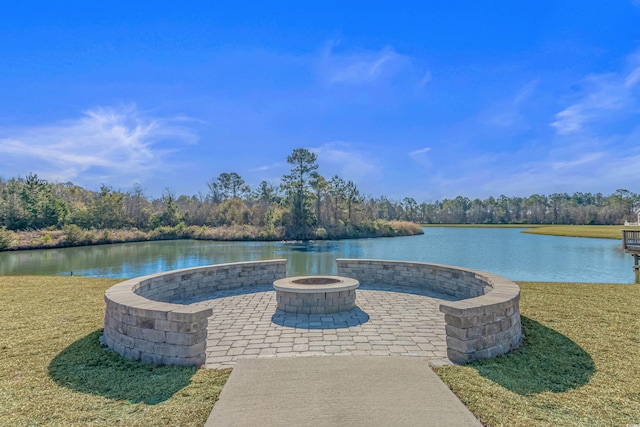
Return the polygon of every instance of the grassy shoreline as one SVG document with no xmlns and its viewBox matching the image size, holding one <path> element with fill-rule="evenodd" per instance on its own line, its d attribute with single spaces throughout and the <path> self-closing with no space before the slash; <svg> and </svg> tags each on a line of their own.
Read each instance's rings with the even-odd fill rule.
<svg viewBox="0 0 640 427">
<path fill-rule="evenodd" d="M 454 228 L 531 228 L 544 227 L 547 225 L 535 224 L 420 224 L 420 226 L 430 228 L 428 227 L 432 227 L 439 228 L 437 227 Z"/>
<path fill-rule="evenodd" d="M 12 243 L 6 248 L 0 245 L 0 251 L 5 250 L 13 251 L 101 245 L 119 243 L 186 239 L 191 240 L 226 241 L 272 241 L 289 240 L 281 227 L 268 232 L 263 228 L 250 225 L 239 225 L 214 227 L 200 226 L 186 226 L 180 224 L 174 227 L 160 227 L 154 230 L 146 231 L 135 229 L 105 229 L 85 230 L 75 226 L 66 226 L 61 230 L 37 230 L 14 232 L 0 229 L 0 234 L 4 233 Z M 327 234 L 326 229 L 313 239 L 318 240 L 335 240 L 384 237 L 397 237 L 417 235 L 424 233 L 421 227 L 417 224 L 405 221 L 386 221 L 378 220 L 361 226 L 332 231 L 332 234 Z"/>
<path fill-rule="evenodd" d="M 569 237 L 602 238 L 621 240 L 621 230 L 628 229 L 638 229 L 638 226 L 608 225 L 561 225 L 539 224 L 421 224 L 422 227 L 439 227 L 462 228 L 524 228 L 523 233 L 530 234 L 547 235 Z"/>
<path fill-rule="evenodd" d="M 202 426 L 231 371 L 155 366 L 123 359 L 99 345 L 98 339 L 104 314 L 103 291 L 120 280 L 43 276 L 0 276 L 0 425 L 14 426 L 39 425 L 167 425 Z M 524 346 L 510 355 L 469 365 L 438 368 L 437 373 L 476 415 L 488 426 L 569 425 L 626 425 L 640 422 L 640 321 L 636 315 L 640 302 L 640 286 L 626 285 L 522 282 L 521 308 L 526 339 Z"/>
<path fill-rule="evenodd" d="M 622 238 L 622 230 L 627 229 L 637 229 L 640 227 L 624 226 L 594 225 L 567 225 L 563 226 L 548 226 L 524 230 L 523 233 L 571 237 L 601 238 L 621 240 Z"/>
</svg>

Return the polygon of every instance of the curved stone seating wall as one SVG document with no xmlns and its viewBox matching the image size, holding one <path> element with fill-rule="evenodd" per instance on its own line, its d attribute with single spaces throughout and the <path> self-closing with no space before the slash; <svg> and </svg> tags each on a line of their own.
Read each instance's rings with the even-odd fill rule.
<svg viewBox="0 0 640 427">
<path fill-rule="evenodd" d="M 107 290 L 105 294 L 106 309 L 103 335 L 105 344 L 124 357 L 158 364 L 177 365 L 203 365 L 205 358 L 207 327 L 207 320 L 212 314 L 212 309 L 172 303 L 177 300 L 240 287 L 270 284 L 277 280 L 286 276 L 286 260 L 247 262 L 223 264 L 178 270 L 131 279 L 117 284 Z"/>
<path fill-rule="evenodd" d="M 508 352 L 518 346 L 522 339 L 522 332 L 519 307 L 520 289 L 515 283 L 504 277 L 485 272 L 436 264 L 397 261 L 379 260 L 337 259 L 338 275 L 354 278 L 365 284 L 381 284 L 401 286 L 435 292 L 461 299 L 440 303 L 440 309 L 445 315 L 448 357 L 453 361 L 461 362 L 494 357 Z"/>
</svg>

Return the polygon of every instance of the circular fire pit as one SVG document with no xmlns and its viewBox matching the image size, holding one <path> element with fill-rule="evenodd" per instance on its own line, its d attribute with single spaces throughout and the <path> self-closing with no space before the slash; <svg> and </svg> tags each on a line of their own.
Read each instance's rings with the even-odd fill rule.
<svg viewBox="0 0 640 427">
<path fill-rule="evenodd" d="M 356 289 L 359 285 L 358 281 L 350 278 L 335 276 L 300 276 L 276 280 L 273 285 L 276 292 L 277 308 L 288 313 L 313 314 L 327 314 L 348 311 L 355 307 Z"/>
</svg>

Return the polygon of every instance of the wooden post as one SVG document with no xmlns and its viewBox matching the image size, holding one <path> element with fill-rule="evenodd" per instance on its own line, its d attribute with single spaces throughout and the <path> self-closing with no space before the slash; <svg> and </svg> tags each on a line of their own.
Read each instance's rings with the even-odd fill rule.
<svg viewBox="0 0 640 427">
<path fill-rule="evenodd" d="M 623 250 L 628 253 L 632 255 L 634 259 L 634 264 L 633 268 L 635 273 L 635 279 L 636 284 L 640 284 L 640 230 L 622 230 L 622 238 Z"/>
</svg>

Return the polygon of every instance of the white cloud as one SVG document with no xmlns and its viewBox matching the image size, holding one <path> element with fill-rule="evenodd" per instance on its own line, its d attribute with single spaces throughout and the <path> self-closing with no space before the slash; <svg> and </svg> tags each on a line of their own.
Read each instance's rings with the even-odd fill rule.
<svg viewBox="0 0 640 427">
<path fill-rule="evenodd" d="M 104 182 L 114 185 L 127 185 L 140 180 L 165 167 L 164 158 L 171 150 L 157 147 L 163 142 L 193 143 L 197 141 L 196 134 L 177 124 L 189 119 L 183 118 L 161 118 L 145 115 L 133 106 L 117 108 L 98 108 L 86 111 L 82 117 L 50 125 L 43 125 L 26 128 L 0 129 L 0 165 L 5 173 L 10 173 L 14 176 L 34 172 L 47 179 L 58 181 L 73 181 L 82 185 Z"/>
<path fill-rule="evenodd" d="M 249 170 L 249 172 L 259 172 L 268 171 L 270 170 L 282 168 L 286 164 L 281 162 L 277 162 L 269 165 L 263 165 Z"/>
<path fill-rule="evenodd" d="M 396 53 L 392 47 L 385 47 L 377 51 L 363 50 L 355 52 L 340 52 L 335 50 L 336 43 L 329 43 L 321 58 L 321 71 L 328 84 L 344 84 L 355 85 L 368 84 L 390 78 L 411 65 L 410 57 Z M 427 72 L 421 80 L 428 79 L 420 84 L 424 85 L 431 78 Z"/>
<path fill-rule="evenodd" d="M 505 155 L 501 162 L 501 167 L 467 168 L 469 172 L 464 175 L 469 183 L 474 183 L 481 197 L 503 194 L 514 196 L 527 196 L 533 194 L 550 194 L 556 192 L 566 192 L 570 194 L 577 191 L 610 194 L 618 188 L 633 188 L 637 180 L 638 173 L 636 165 L 640 162 L 640 149 L 631 149 L 623 153 L 615 150 L 586 151 L 584 147 L 573 146 L 566 149 L 549 152 L 546 156 L 526 162 L 516 161 L 516 155 Z M 624 141 L 601 141 L 601 147 L 620 144 Z M 465 193 L 464 185 L 454 188 Z"/>
<path fill-rule="evenodd" d="M 625 80 L 625 86 L 629 88 L 633 86 L 640 81 L 640 67 L 637 67 L 631 71 L 628 75 Z"/>
<path fill-rule="evenodd" d="M 593 153 L 582 153 L 576 158 L 568 159 L 570 160 L 556 161 L 551 163 L 552 168 L 558 170 L 564 169 L 565 170 L 570 169 L 581 168 L 581 169 L 590 164 L 593 164 L 603 159 L 606 153 L 600 152 L 595 152 Z"/>
<path fill-rule="evenodd" d="M 633 188 L 638 182 L 638 165 L 640 161 L 640 129 L 637 125 L 640 114 L 640 54 L 629 56 L 626 67 L 615 73 L 592 75 L 581 80 L 580 94 L 557 113 L 553 125 L 555 129 L 547 127 L 550 121 L 538 122 L 537 117 L 547 95 L 544 79 L 531 79 L 510 96 L 490 100 L 487 106 L 468 119 L 439 133 L 428 135 L 433 150 L 424 152 L 420 148 L 407 152 L 413 163 L 421 167 L 415 177 L 404 173 L 406 186 L 412 189 L 414 195 L 421 192 L 431 198 L 454 197 L 460 194 L 473 198 L 501 195 L 525 196 L 537 193 L 548 194 L 555 192 L 599 192 L 610 194 L 618 188 Z"/>
<path fill-rule="evenodd" d="M 429 147 L 425 147 L 425 148 L 420 149 L 409 152 L 409 155 L 412 157 L 423 155 L 429 152 L 433 148 Z"/>
<path fill-rule="evenodd" d="M 527 83 L 523 86 L 518 91 L 515 95 L 512 100 L 512 104 L 517 107 L 521 106 L 532 98 L 539 84 L 539 80 L 535 79 Z"/>
<path fill-rule="evenodd" d="M 585 107 L 582 105 L 573 105 L 556 114 L 556 120 L 551 125 L 556 128 L 559 134 L 569 134 L 581 130 L 582 126 L 589 118 L 589 114 L 585 111 Z"/>
<path fill-rule="evenodd" d="M 366 179 L 379 176 L 379 171 L 378 162 L 368 153 L 352 149 L 350 144 L 342 142 L 331 142 L 310 150 L 318 155 L 318 162 L 323 171 L 328 171 L 327 178 L 337 174 L 342 178 L 347 180 L 351 180 L 357 183 L 361 183 Z"/>
<path fill-rule="evenodd" d="M 427 85 L 432 79 L 432 75 L 430 71 L 426 71 L 423 75 L 423 76 L 418 82 L 417 87 L 420 88 L 421 88 Z"/>
<path fill-rule="evenodd" d="M 511 132 L 516 134 L 527 130 L 530 126 L 528 117 L 522 113 L 522 109 L 533 96 L 538 84 L 538 80 L 532 80 L 525 84 L 516 92 L 511 96 L 503 99 L 497 99 L 492 101 L 485 110 L 481 111 L 475 118 L 480 126 L 485 125 L 491 128 L 498 128 L 498 132 L 502 135 L 506 132 Z M 495 129 L 488 129 L 489 132 L 495 132 Z"/>
<path fill-rule="evenodd" d="M 636 85 L 640 79 L 640 55 L 634 54 L 629 57 L 630 66 L 628 71 L 624 72 L 593 75 L 584 79 L 582 83 L 584 87 L 583 93 L 575 102 L 556 114 L 556 120 L 552 122 L 551 126 L 556 128 L 558 134 L 565 135 L 584 131 L 592 124 L 597 125 L 603 120 L 607 120 L 613 116 L 622 117 L 637 113 L 639 101 L 636 91 Z"/>
<path fill-rule="evenodd" d="M 505 195 L 512 196 L 528 196 L 532 194 L 550 194 L 556 192 L 565 192 L 572 194 L 576 191 L 609 194 L 619 188 L 627 188 L 633 191 L 638 182 L 638 164 L 640 164 L 640 146 L 636 145 L 640 137 L 640 127 L 626 135 L 620 135 L 607 138 L 585 137 L 578 138 L 558 137 L 561 141 L 554 147 L 528 145 L 514 151 L 508 149 L 480 155 L 476 152 L 467 153 L 463 151 L 456 152 L 456 164 L 440 162 L 441 148 L 438 149 L 438 157 L 432 161 L 427 175 L 420 177 L 420 187 L 418 180 L 413 180 L 414 196 L 419 192 L 418 188 L 426 188 L 425 195 L 431 198 L 451 198 L 457 195 L 464 195 L 471 198 Z M 447 151 L 446 156 L 453 156 L 452 151 Z"/>
<path fill-rule="evenodd" d="M 432 151 L 432 147 L 425 147 L 421 149 L 414 150 L 408 153 L 409 157 L 417 164 L 421 166 L 423 170 L 431 170 L 433 167 L 432 161 L 427 154 Z"/>
</svg>

